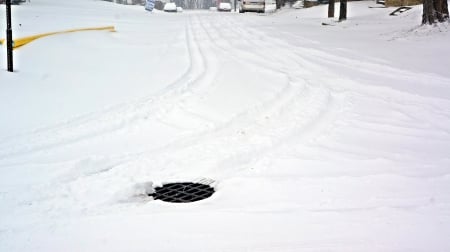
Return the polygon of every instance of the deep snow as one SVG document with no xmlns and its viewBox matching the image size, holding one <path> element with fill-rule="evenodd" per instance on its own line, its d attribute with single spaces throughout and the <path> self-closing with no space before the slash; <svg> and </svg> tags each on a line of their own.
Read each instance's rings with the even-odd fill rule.
<svg viewBox="0 0 450 252">
<path fill-rule="evenodd" d="M 372 1 L 349 2 L 349 20 L 340 24 L 326 18 L 327 6 L 299 10 L 285 9 L 272 14 L 244 14 L 186 10 L 182 13 L 145 12 L 142 6 L 124 6 L 96 0 L 35 0 L 13 8 L 14 37 L 67 29 L 115 25 L 117 32 L 96 31 L 73 33 L 42 38 L 14 51 L 16 73 L 6 73 L 5 48 L 1 52 L 0 96 L 0 251 L 450 251 L 450 245 L 450 76 L 449 23 L 433 27 L 420 27 L 421 6 L 417 6 L 397 17 L 387 15 L 395 8 L 367 8 L 376 4 Z M 146 197 L 153 184 L 177 181 L 198 181 L 205 178 L 212 179 L 217 192 L 209 199 L 189 204 L 169 204 Z M 322 26 L 321 22 L 331 22 L 333 26 Z"/>
</svg>

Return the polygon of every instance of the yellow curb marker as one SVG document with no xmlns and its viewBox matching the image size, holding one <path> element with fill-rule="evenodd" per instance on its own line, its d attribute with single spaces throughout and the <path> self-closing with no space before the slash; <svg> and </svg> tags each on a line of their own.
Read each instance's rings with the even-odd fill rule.
<svg viewBox="0 0 450 252">
<path fill-rule="evenodd" d="M 52 35 L 59 34 L 69 33 L 81 31 L 105 30 L 112 32 L 116 31 L 114 26 L 108 26 L 104 27 L 84 28 L 77 29 L 73 29 L 55 32 L 46 33 L 42 34 L 35 35 L 22 38 L 15 39 L 13 42 L 13 47 L 14 49 L 18 48 L 35 40 L 43 37 Z M 6 43 L 6 39 L 0 39 L 0 44 L 2 44 Z"/>
</svg>

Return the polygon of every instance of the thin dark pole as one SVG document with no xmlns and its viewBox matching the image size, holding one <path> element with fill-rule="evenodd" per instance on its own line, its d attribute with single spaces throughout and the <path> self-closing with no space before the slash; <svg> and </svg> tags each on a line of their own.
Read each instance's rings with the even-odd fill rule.
<svg viewBox="0 0 450 252">
<path fill-rule="evenodd" d="M 13 72 L 13 42 L 12 37 L 11 18 L 11 0 L 6 0 L 6 10 L 7 28 L 6 32 L 7 52 L 7 69 L 9 72 Z"/>
<path fill-rule="evenodd" d="M 236 12 L 236 8 L 237 2 L 238 1 L 234 0 L 234 12 Z"/>
</svg>

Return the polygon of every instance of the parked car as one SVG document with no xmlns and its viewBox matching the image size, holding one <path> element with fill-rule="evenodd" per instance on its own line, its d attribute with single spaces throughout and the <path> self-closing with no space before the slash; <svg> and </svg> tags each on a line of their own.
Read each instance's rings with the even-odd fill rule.
<svg viewBox="0 0 450 252">
<path fill-rule="evenodd" d="M 266 12 L 265 11 L 265 0 L 240 0 L 239 8 L 239 12 L 242 13 L 246 13 L 244 12 L 250 11 L 262 13 Z"/>
<path fill-rule="evenodd" d="M 175 3 L 165 3 L 163 10 L 166 12 L 177 12 L 177 7 Z"/>
<path fill-rule="evenodd" d="M 218 7 L 217 10 L 220 11 L 231 11 L 231 3 L 227 2 L 220 2 Z"/>
<path fill-rule="evenodd" d="M 303 0 L 299 0 L 297 1 L 292 4 L 292 8 L 299 9 L 304 8 L 304 2 Z"/>
</svg>

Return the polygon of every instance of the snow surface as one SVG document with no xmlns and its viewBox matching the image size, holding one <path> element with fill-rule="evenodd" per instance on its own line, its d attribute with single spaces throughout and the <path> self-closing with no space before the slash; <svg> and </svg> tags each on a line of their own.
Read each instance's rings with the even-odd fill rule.
<svg viewBox="0 0 450 252">
<path fill-rule="evenodd" d="M 185 11 L 176 15 L 157 11 L 149 13 L 141 6 L 126 6 L 95 0 L 35 0 L 13 8 L 13 31 L 15 37 L 68 29 L 114 25 L 118 32 L 94 31 L 56 35 L 39 39 L 15 51 L 15 73 L 6 72 L 6 49 L 2 46 L 0 68 L 0 251 L 450 251 L 450 46 L 449 24 L 420 27 L 421 5 L 396 17 L 388 15 L 395 8 L 367 8 L 376 5 L 373 1 L 349 2 L 349 20 L 341 23 L 326 18 L 327 6 L 304 9 L 286 9 L 270 14 Z M 189 204 L 172 204 L 153 200 L 145 195 L 164 182 L 199 180 L 203 178 L 212 179 L 217 192 L 209 199 Z M 6 27 L 3 14 L 1 27 Z"/>
</svg>

